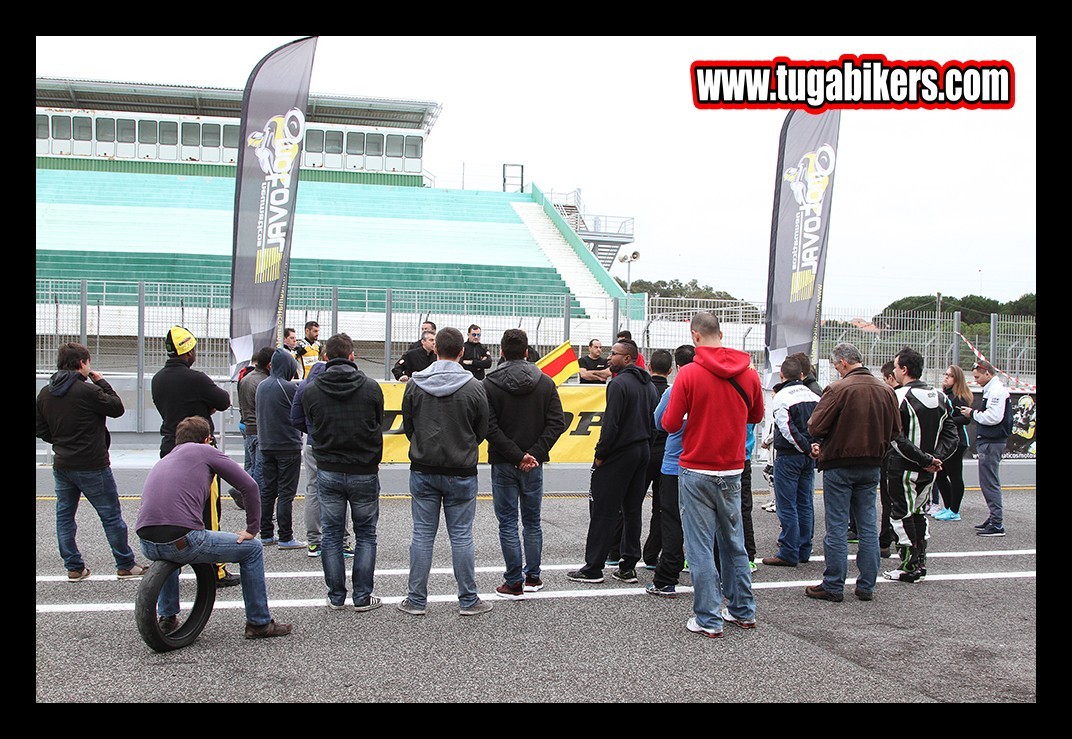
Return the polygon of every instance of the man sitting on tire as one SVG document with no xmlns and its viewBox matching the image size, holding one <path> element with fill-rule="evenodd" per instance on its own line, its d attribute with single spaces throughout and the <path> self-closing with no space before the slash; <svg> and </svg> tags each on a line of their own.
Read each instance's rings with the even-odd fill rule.
<svg viewBox="0 0 1072 739">
<path fill-rule="evenodd" d="M 175 448 L 150 471 L 145 481 L 136 528 L 144 554 L 150 559 L 172 561 L 180 564 L 237 562 L 241 569 L 241 584 L 246 613 L 245 638 L 254 639 L 288 635 L 293 625 L 275 623 L 268 610 L 262 544 L 255 538 L 260 529 L 260 499 L 258 485 L 242 467 L 211 445 L 211 429 L 206 419 L 191 415 L 176 426 Z M 237 533 L 205 530 L 202 513 L 210 494 L 210 485 L 215 474 L 239 490 L 244 500 L 248 528 Z M 177 569 L 160 591 L 157 608 L 161 631 L 168 634 L 178 629 L 179 579 Z"/>
</svg>

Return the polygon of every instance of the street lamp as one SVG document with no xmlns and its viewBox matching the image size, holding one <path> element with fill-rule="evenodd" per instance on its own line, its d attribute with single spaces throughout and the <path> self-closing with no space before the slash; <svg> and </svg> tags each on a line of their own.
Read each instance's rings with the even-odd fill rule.
<svg viewBox="0 0 1072 739">
<path fill-rule="evenodd" d="M 621 254 L 618 258 L 620 262 L 627 264 L 627 296 L 628 301 L 627 318 L 627 326 L 631 321 L 632 306 L 631 283 L 631 265 L 641 257 L 639 251 L 634 251 L 629 254 Z"/>
<path fill-rule="evenodd" d="M 618 257 L 619 261 L 627 264 L 627 293 L 631 292 L 631 264 L 639 259 L 640 255 L 639 251 L 634 251 L 630 254 L 623 254 Z"/>
</svg>

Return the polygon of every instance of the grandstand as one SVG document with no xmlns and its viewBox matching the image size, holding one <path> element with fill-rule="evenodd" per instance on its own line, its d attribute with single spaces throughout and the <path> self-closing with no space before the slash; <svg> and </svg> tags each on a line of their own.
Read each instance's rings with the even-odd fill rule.
<svg viewBox="0 0 1072 739">
<path fill-rule="evenodd" d="M 607 334 L 617 319 L 616 301 L 626 296 L 591 250 L 600 234 L 586 233 L 586 244 L 563 216 L 573 204 L 557 206 L 532 183 L 517 192 L 439 189 L 421 167 L 425 142 L 440 111 L 437 103 L 313 95 L 309 99 L 307 150 L 303 154 L 289 274 L 288 322 L 302 323 L 311 310 L 323 321 L 327 289 L 333 294 L 338 326 L 387 345 L 386 357 L 411 336 L 420 315 L 435 314 L 441 325 L 474 322 L 499 326 L 561 325 L 566 300 L 570 320 L 599 322 L 598 335 Z M 75 283 L 106 306 L 110 335 L 134 337 L 138 322 L 123 316 L 138 307 L 138 282 L 176 286 L 174 290 L 157 288 L 151 307 L 208 308 L 200 335 L 224 340 L 228 332 L 226 289 L 230 286 L 240 90 L 37 79 L 36 249 L 38 333 L 78 333 L 65 323 L 57 295 L 70 293 Z M 396 317 L 396 330 L 389 329 L 384 314 L 398 312 L 400 295 L 414 317 Z M 631 231 L 613 236 L 615 244 L 632 241 Z M 562 340 L 548 334 L 545 346 Z"/>
</svg>

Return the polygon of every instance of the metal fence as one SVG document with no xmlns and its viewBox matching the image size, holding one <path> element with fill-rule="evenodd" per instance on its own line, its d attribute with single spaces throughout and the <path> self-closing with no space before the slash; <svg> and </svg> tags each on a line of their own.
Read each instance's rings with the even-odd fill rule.
<svg viewBox="0 0 1072 739">
<path fill-rule="evenodd" d="M 526 293 L 515 293 L 488 293 L 459 290 L 411 290 L 293 287 L 289 289 L 286 322 L 301 334 L 306 321 L 317 320 L 324 337 L 343 330 L 354 338 L 359 361 L 370 376 L 390 379 L 390 366 L 417 338 L 424 319 L 463 330 L 475 323 L 483 328 L 483 343 L 498 357 L 498 340 L 506 329 L 521 327 L 542 355 L 567 340 L 582 348 L 594 337 L 607 345 L 620 328 L 628 328 L 644 353 L 690 343 L 689 321 L 697 311 L 714 311 L 722 323 L 724 345 L 748 351 L 759 368 L 764 364 L 764 304 L 740 300 L 730 301 L 633 296 L 629 300 Z M 106 374 L 151 374 L 166 361 L 162 338 L 171 325 L 184 325 L 198 337 L 198 369 L 225 381 L 229 374 L 229 285 L 38 279 L 37 284 L 36 323 L 36 367 L 39 375 L 54 372 L 57 347 L 63 342 L 78 341 L 90 348 L 95 369 Z M 874 371 L 906 345 L 925 355 L 925 380 L 937 385 L 946 366 L 955 363 L 969 368 L 975 358 L 968 341 L 1006 374 L 1033 386 L 1037 375 L 1035 317 L 992 315 L 989 325 L 962 325 L 958 313 L 824 309 L 818 358 L 825 361 L 836 342 L 853 342 Z M 820 376 L 828 363 L 819 361 Z"/>
</svg>

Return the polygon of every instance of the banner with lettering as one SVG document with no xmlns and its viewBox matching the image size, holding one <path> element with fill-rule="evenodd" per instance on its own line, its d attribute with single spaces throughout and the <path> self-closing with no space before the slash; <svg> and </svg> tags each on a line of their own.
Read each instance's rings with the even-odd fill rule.
<svg viewBox="0 0 1072 739">
<path fill-rule="evenodd" d="M 236 176 L 231 291 L 230 342 L 230 375 L 233 379 L 259 348 L 281 346 L 286 304 L 288 276 L 301 153 L 305 132 L 305 117 L 317 37 L 311 36 L 280 47 L 259 61 L 250 76 L 243 95 Z"/>
</svg>

